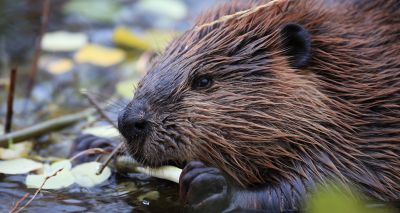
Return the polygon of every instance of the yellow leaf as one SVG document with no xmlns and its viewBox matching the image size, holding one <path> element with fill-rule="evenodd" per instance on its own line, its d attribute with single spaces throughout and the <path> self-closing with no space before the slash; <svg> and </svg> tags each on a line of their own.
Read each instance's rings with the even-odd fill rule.
<svg viewBox="0 0 400 213">
<path fill-rule="evenodd" d="M 154 50 L 159 51 L 163 50 L 166 46 L 177 34 L 176 32 L 166 31 L 153 30 L 145 32 L 143 35 L 138 35 L 131 31 L 129 28 L 121 26 L 122 27 L 117 27 L 114 31 L 113 36 L 113 40 L 116 44 L 125 46 L 137 49 L 146 50 Z"/>
<path fill-rule="evenodd" d="M 125 27 L 118 27 L 114 30 L 113 35 L 113 41 L 117 44 L 135 48 L 139 49 L 146 50 L 150 49 L 151 45 L 142 37 L 138 36 Z"/>
<path fill-rule="evenodd" d="M 90 63 L 95 65 L 107 67 L 110 66 L 117 64 L 121 62 L 125 59 L 126 55 L 125 52 L 119 49 L 113 48 L 104 47 L 99 45 L 92 44 L 88 44 L 82 48 L 75 54 L 74 59 L 79 63 Z"/>
<path fill-rule="evenodd" d="M 67 72 L 71 70 L 73 66 L 73 62 L 69 59 L 61 59 L 51 63 L 48 67 L 48 71 L 53 74 L 61 74 Z"/>
</svg>

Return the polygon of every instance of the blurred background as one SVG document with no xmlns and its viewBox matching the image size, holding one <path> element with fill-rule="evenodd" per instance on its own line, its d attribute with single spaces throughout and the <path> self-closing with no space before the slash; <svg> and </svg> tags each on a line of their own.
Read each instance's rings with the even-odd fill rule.
<svg viewBox="0 0 400 213">
<path fill-rule="evenodd" d="M 121 87 L 127 85 L 119 85 L 120 93 L 124 96 L 132 95 L 133 83 L 145 73 L 147 63 L 153 55 L 163 50 L 166 44 L 175 36 L 192 26 L 192 21 L 204 8 L 211 7 L 222 0 L 67 0 L 0 0 L 0 116 L 5 115 L 5 109 L 6 87 L 11 68 L 16 67 L 18 71 L 16 94 L 14 108 L 14 122 L 15 128 L 35 123 L 38 117 L 42 118 L 50 113 L 60 113 L 78 109 L 85 105 L 79 92 L 80 88 L 86 88 L 93 93 L 100 94 L 105 97 L 113 95 L 121 80 L 127 80 L 131 82 L 130 91 L 121 91 Z M 48 17 L 41 18 L 44 12 L 46 2 L 49 2 Z M 35 63 L 38 67 L 34 78 L 34 83 L 30 83 Z M 19 116 L 24 110 L 27 116 Z M 41 45 L 37 48 L 40 37 Z"/>
<path fill-rule="evenodd" d="M 192 26 L 192 21 L 203 9 L 214 6 L 223 0 L 36 0 L 0 0 L 0 136 L 5 134 L 4 129 L 7 106 L 7 98 L 11 69 L 15 68 L 17 72 L 13 119 L 11 131 L 16 131 L 47 120 L 83 110 L 91 106 L 87 100 L 81 93 L 81 89 L 86 88 L 100 103 L 115 97 L 107 111 L 113 119 L 126 100 L 132 97 L 135 84 L 145 72 L 150 60 L 163 49 L 170 40 Z M 28 212 L 40 212 L 45 210 L 53 212 L 80 212 L 84 211 L 99 212 L 180 212 L 176 184 L 158 180 L 150 179 L 146 176 L 137 174 L 122 174 L 114 173 L 108 183 L 89 189 L 76 186 L 54 191 L 42 191 L 29 206 Z M 30 158 L 40 158 L 44 161 L 52 161 L 48 158 L 67 158 L 74 138 L 80 133 L 82 126 L 78 125 L 59 132 L 53 132 L 28 141 L 30 147 L 26 152 Z M 8 175 L 0 173 L 0 212 L 6 211 L 27 192 L 32 193 L 34 189 L 27 189 L 25 185 L 25 175 Z M 0 153 L 0 160 L 8 160 L 5 156 Z"/>
</svg>

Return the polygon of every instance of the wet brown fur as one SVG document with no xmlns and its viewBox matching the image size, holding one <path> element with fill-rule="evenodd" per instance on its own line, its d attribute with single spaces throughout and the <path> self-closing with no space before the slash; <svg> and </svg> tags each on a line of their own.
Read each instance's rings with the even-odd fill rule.
<svg viewBox="0 0 400 213">
<path fill-rule="evenodd" d="M 135 95 L 136 100 L 146 100 L 152 115 L 152 132 L 142 147 L 131 145 L 130 149 L 143 163 L 155 166 L 171 161 L 199 160 L 221 169 L 239 185 L 249 187 L 262 185 L 284 195 L 284 188 L 302 193 L 307 186 L 330 179 L 354 184 L 369 197 L 387 201 L 400 199 L 400 4 L 398 0 L 359 1 L 354 0 L 301 0 L 297 1 L 284 1 L 243 18 L 230 20 L 198 31 L 191 29 L 173 41 L 155 63 L 139 85 Z M 293 69 L 282 45 L 283 39 L 280 32 L 284 24 L 293 22 L 304 26 L 311 34 L 312 56 L 307 66 L 301 69 Z M 228 14 L 254 7 L 255 3 L 240 3 L 236 2 L 223 5 L 204 14 L 196 22 L 197 27 Z M 207 90 L 196 90 L 191 87 L 192 80 L 201 75 L 211 75 L 215 84 Z"/>
</svg>

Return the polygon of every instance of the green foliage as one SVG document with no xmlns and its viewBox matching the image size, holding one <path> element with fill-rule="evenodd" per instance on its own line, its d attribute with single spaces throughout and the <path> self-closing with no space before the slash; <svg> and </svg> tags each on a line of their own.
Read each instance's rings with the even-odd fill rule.
<svg viewBox="0 0 400 213">
<path fill-rule="evenodd" d="M 361 197 L 354 190 L 348 189 L 350 188 L 339 184 L 330 184 L 330 185 L 318 188 L 309 201 L 307 202 L 306 207 L 308 213 L 395 213 L 387 207 L 382 206 L 371 208 L 373 207 L 368 207 L 368 203 L 355 197 Z"/>
</svg>

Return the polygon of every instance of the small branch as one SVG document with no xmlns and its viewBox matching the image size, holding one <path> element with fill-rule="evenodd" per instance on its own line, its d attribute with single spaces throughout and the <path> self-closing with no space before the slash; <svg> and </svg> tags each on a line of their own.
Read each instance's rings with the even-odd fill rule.
<svg viewBox="0 0 400 213">
<path fill-rule="evenodd" d="M 75 114 L 65 115 L 65 116 L 46 121 L 24 129 L 0 136 L 0 148 L 8 145 L 8 141 L 12 140 L 15 143 L 23 141 L 32 138 L 51 132 L 57 130 L 67 127 L 73 124 L 94 114 L 97 111 L 94 109 L 88 109 L 86 110 Z"/>
<path fill-rule="evenodd" d="M 230 15 L 226 15 L 214 21 L 204 24 L 195 27 L 195 31 L 199 31 L 203 29 L 204 28 L 213 26 L 213 25 L 221 23 L 235 19 L 239 19 L 247 16 L 257 12 L 263 9 L 270 7 L 275 4 L 280 2 L 287 1 L 291 1 L 289 0 L 272 0 L 268 2 L 268 3 L 257 6 L 257 7 L 246 10 L 240 11 Z"/>
<path fill-rule="evenodd" d="M 103 171 L 107 165 L 108 165 L 112 158 L 114 158 L 118 152 L 119 152 L 123 145 L 123 143 L 120 143 L 112 152 L 107 158 L 100 166 L 97 172 L 96 171 L 96 175 L 100 175 Z"/>
<path fill-rule="evenodd" d="M 97 148 L 92 148 L 88 149 L 78 153 L 69 159 L 71 161 L 73 161 L 79 157 L 84 155 L 97 154 L 109 154 L 110 152 L 103 150 L 105 149 Z"/>
<path fill-rule="evenodd" d="M 98 102 L 92 96 L 89 92 L 84 89 L 82 89 L 81 92 L 89 101 L 92 105 L 103 118 L 104 119 L 109 123 L 115 128 L 118 129 L 117 125 L 113 122 L 111 118 L 106 114 Z"/>
<path fill-rule="evenodd" d="M 27 109 L 28 101 L 30 99 L 31 93 L 33 86 L 34 86 L 38 68 L 38 64 L 40 57 L 41 49 L 41 45 L 43 36 L 47 30 L 49 18 L 50 8 L 50 0 L 44 0 L 43 3 L 41 26 L 38 36 L 35 43 L 33 59 L 28 81 L 27 87 L 26 100 L 24 108 Z"/>
<path fill-rule="evenodd" d="M 109 123 L 115 128 L 118 129 L 117 125 L 113 122 L 111 118 L 106 114 L 100 105 L 96 100 L 87 90 L 83 89 L 82 88 L 81 92 L 89 101 L 92 105 L 102 117 L 104 119 Z M 96 174 L 99 175 L 101 174 L 107 165 L 108 165 L 112 158 L 114 158 L 119 151 L 123 145 L 123 143 L 120 143 L 112 152 L 107 158 L 100 166 Z"/>
<path fill-rule="evenodd" d="M 14 96 L 15 90 L 16 78 L 17 70 L 16 68 L 12 68 L 9 82 L 9 87 L 7 103 L 7 108 L 6 119 L 5 124 L 4 131 L 6 134 L 10 132 L 11 130 L 12 125 L 13 109 Z"/>
<path fill-rule="evenodd" d="M 17 213 L 21 211 L 27 207 L 36 197 L 39 192 L 40 192 L 47 181 L 51 178 L 55 176 L 65 168 L 62 168 L 58 170 L 51 175 L 45 177 L 45 178 L 41 185 L 35 192 L 31 199 L 26 202 L 25 205 L 18 209 L 17 209 L 19 205 L 22 201 L 26 199 L 27 196 L 24 195 L 16 204 L 12 210 L 11 209 L 10 213 Z"/>
<path fill-rule="evenodd" d="M 9 212 L 12 213 L 16 212 L 17 208 L 20 206 L 21 202 L 25 200 L 25 199 L 31 194 L 27 193 L 22 196 L 24 197 L 20 197 L 22 198 L 18 200 L 13 207 Z"/>
</svg>

